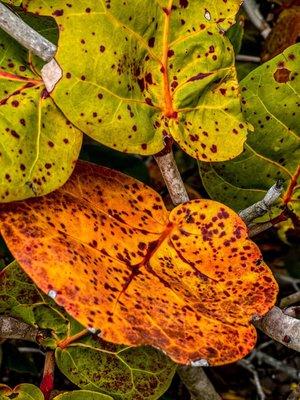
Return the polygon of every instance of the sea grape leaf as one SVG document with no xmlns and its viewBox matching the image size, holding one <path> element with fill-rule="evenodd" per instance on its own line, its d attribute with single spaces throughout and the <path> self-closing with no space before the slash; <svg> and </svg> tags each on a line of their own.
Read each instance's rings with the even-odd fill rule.
<svg viewBox="0 0 300 400">
<path fill-rule="evenodd" d="M 299 74 L 300 62 L 300 43 L 287 49 L 280 55 L 252 71 L 241 83 L 245 116 L 255 128 L 255 132 L 249 136 L 243 154 L 231 161 L 222 163 L 199 164 L 201 176 L 205 187 L 211 198 L 223 202 L 236 210 L 240 210 L 262 199 L 267 190 L 279 179 L 283 179 L 285 187 L 287 188 L 296 172 L 300 158 L 300 128 L 299 124 L 300 116 L 300 78 Z M 274 209 L 275 214 L 279 211 Z"/>
<path fill-rule="evenodd" d="M 64 187 L 42 198 L 1 205 L 0 212 L 1 232 L 11 251 L 22 267 L 44 292 L 55 291 L 55 301 L 86 327 L 101 329 L 101 338 L 110 342 L 127 345 L 151 345 L 163 350 L 176 362 L 185 364 L 204 358 L 213 366 L 235 361 L 248 353 L 255 343 L 256 331 L 249 321 L 255 315 L 264 315 L 274 303 L 277 292 L 277 286 L 271 272 L 263 262 L 259 249 L 247 236 L 247 229 L 244 223 L 231 209 L 210 200 L 194 200 L 179 206 L 168 213 L 159 195 L 143 184 L 118 172 L 87 163 L 78 162 L 74 174 Z"/>
<path fill-rule="evenodd" d="M 233 46 L 233 48 L 236 55 L 240 52 L 242 44 L 244 33 L 244 17 L 240 15 L 235 24 L 227 31 L 226 35 L 229 39 Z"/>
<path fill-rule="evenodd" d="M 121 0 L 92 2 L 85 0 L 80 2 L 56 0 L 24 0 L 23 7 L 29 11 L 54 17 L 59 27 L 58 51 L 55 58 L 63 71 L 63 76 L 51 94 L 52 98 L 72 122 L 85 133 L 107 146 L 121 151 L 146 155 L 157 153 L 163 149 L 168 137 L 172 137 L 191 156 L 206 161 L 217 161 L 230 159 L 241 153 L 247 132 L 247 125 L 244 121 L 241 111 L 239 90 L 234 63 L 234 53 L 231 43 L 224 33 L 233 23 L 241 1 L 237 0 L 209 1 L 186 0 L 142 1 L 138 0 L 127 2 Z M 73 59 L 81 59 L 77 64 Z"/>
<path fill-rule="evenodd" d="M 143 400 L 158 399 L 169 387 L 176 370 L 177 365 L 166 358 L 164 354 L 158 350 L 147 347 L 129 348 L 115 345 L 99 340 L 98 345 L 96 341 L 90 338 L 86 338 L 79 343 L 75 343 L 65 349 L 56 349 L 56 363 L 62 373 L 71 381 L 82 389 L 98 391 L 112 395 L 114 399 L 131 400 Z"/>
<path fill-rule="evenodd" d="M 6 385 L 0 384 L 0 400 L 9 400 L 13 399 L 18 400 L 44 400 L 44 397 L 42 393 L 39 388 L 31 384 L 28 384 L 24 383 L 17 386 L 13 389 L 12 389 Z"/>
<path fill-rule="evenodd" d="M 295 6 L 288 9 L 283 10 L 271 31 L 264 44 L 264 47 L 262 55 L 262 60 L 267 61 L 279 54 L 283 52 L 286 48 L 299 42 L 300 34 L 300 6 Z"/>
<path fill-rule="evenodd" d="M 22 2 L 22 0 L 1 0 L 2 3 L 6 3 L 10 5 L 16 6 L 20 6 Z"/>
<path fill-rule="evenodd" d="M 48 95 L 40 77 L 27 60 L 27 52 L 5 33 L 0 30 L 0 167 L 0 202 L 7 202 L 26 198 L 38 195 L 46 194 L 64 184 L 72 172 L 81 147 L 82 133 L 69 122 Z"/>
<path fill-rule="evenodd" d="M 98 393 L 93 391 L 85 390 L 80 390 L 76 391 L 73 391 L 64 393 L 57 396 L 52 400 L 114 400 L 112 397 L 107 395 Z"/>
<path fill-rule="evenodd" d="M 157 399 L 168 388 L 176 369 L 176 365 L 160 351 L 150 347 L 144 347 L 134 348 L 112 345 L 96 337 L 84 338 L 61 350 L 58 344 L 85 329 L 69 316 L 47 296 L 42 294 L 15 261 L 0 274 L 0 314 L 18 318 L 30 324 L 52 331 L 53 339 L 43 341 L 43 346 L 55 349 L 58 368 L 75 384 L 82 388 L 113 395 L 114 398 L 130 400 L 143 399 Z"/>
</svg>

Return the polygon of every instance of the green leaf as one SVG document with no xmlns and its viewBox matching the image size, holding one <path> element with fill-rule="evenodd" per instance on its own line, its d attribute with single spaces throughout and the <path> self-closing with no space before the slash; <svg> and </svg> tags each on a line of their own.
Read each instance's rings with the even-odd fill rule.
<svg viewBox="0 0 300 400">
<path fill-rule="evenodd" d="M 56 351 L 56 358 L 57 364 L 62 373 L 67 376 L 69 380 L 83 389 L 98 391 L 112 395 L 116 399 L 132 400 L 143 399 L 157 399 L 168 389 L 176 369 L 176 365 L 167 358 L 164 354 L 159 351 L 149 347 L 130 348 L 111 344 L 98 339 L 94 340 L 90 338 L 86 338 L 79 343 L 76 343 L 63 350 L 58 348 Z"/>
<path fill-rule="evenodd" d="M 40 389 L 35 386 L 31 384 L 21 384 L 17 386 L 13 389 L 10 389 L 8 386 L 0 384 L 0 400 L 9 400 L 13 399 L 18 400 L 44 400 L 44 397 Z"/>
<path fill-rule="evenodd" d="M 240 17 L 236 23 L 229 29 L 226 35 L 229 39 L 233 46 L 236 55 L 240 52 L 242 44 L 242 42 L 244 34 L 244 21 L 242 17 L 240 15 Z"/>
<path fill-rule="evenodd" d="M 232 161 L 223 163 L 200 164 L 200 171 L 205 188 L 211 197 L 231 206 L 238 211 L 262 199 L 267 190 L 280 178 L 284 180 L 286 189 L 298 167 L 300 156 L 300 102 L 299 98 L 300 94 L 300 43 L 287 49 L 280 55 L 252 71 L 241 83 L 242 89 L 244 114 L 255 128 L 255 132 L 248 137 L 244 153 Z"/>
<path fill-rule="evenodd" d="M 27 52 L 5 33 L 0 30 L 0 167 L 0 202 L 7 202 L 45 194 L 50 192 L 64 184 L 70 175 L 72 171 L 80 150 L 82 138 L 82 133 L 71 124 L 57 107 L 49 96 L 39 75 L 27 61 Z"/>
<path fill-rule="evenodd" d="M 55 397 L 53 400 L 112 400 L 114 399 L 110 396 L 91 391 L 79 390 L 78 391 L 74 391 L 61 394 Z"/>
<path fill-rule="evenodd" d="M 160 351 L 150 347 L 144 347 L 134 348 L 112 345 L 97 338 L 87 337 L 73 343 L 67 348 L 59 349 L 58 342 L 81 332 L 84 328 L 69 316 L 49 298 L 43 295 L 22 270 L 17 263 L 13 262 L 0 273 L 0 314 L 18 318 L 30 324 L 35 325 L 40 328 L 52 330 L 53 338 L 44 341 L 43 346 L 56 349 L 56 358 L 58 367 L 73 383 L 84 389 L 91 390 L 113 396 L 114 399 L 130 399 L 134 400 L 143 399 L 157 399 L 167 390 L 175 373 L 176 365 Z"/>
<path fill-rule="evenodd" d="M 241 112 L 239 91 L 234 64 L 234 53 L 231 43 L 224 33 L 233 23 L 241 0 L 214 1 L 182 0 L 144 1 L 136 0 L 128 2 L 121 0 L 91 3 L 87 0 L 79 2 L 71 1 L 67 4 L 62 0 L 26 0 L 22 3 L 28 10 L 44 15 L 53 15 L 61 28 L 56 59 L 63 71 L 63 76 L 51 94 L 55 102 L 76 126 L 102 144 L 121 151 L 146 155 L 157 153 L 163 149 L 170 136 L 191 156 L 206 161 L 217 161 L 230 159 L 241 153 L 248 129 Z"/>
<path fill-rule="evenodd" d="M 6 3 L 10 5 L 16 6 L 20 6 L 22 2 L 22 0 L 1 0 L 2 3 Z"/>
</svg>

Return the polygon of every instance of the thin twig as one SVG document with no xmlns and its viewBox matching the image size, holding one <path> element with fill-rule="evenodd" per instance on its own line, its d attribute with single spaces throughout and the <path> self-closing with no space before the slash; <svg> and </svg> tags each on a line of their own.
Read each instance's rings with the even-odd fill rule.
<svg viewBox="0 0 300 400">
<path fill-rule="evenodd" d="M 284 308 L 289 306 L 298 302 L 300 302 L 300 291 L 298 291 L 282 299 L 281 300 L 280 304 L 280 308 Z"/>
<path fill-rule="evenodd" d="M 177 167 L 173 154 L 172 150 L 164 155 L 158 155 L 154 157 L 159 167 L 167 187 L 172 200 L 173 204 L 176 205 L 189 201 L 189 198 L 180 174 Z"/>
<path fill-rule="evenodd" d="M 246 369 L 252 373 L 254 379 L 254 383 L 256 387 L 257 392 L 259 399 L 260 400 L 264 400 L 267 398 L 266 397 L 261 384 L 260 381 L 258 373 L 255 368 L 253 364 L 249 361 L 245 359 L 246 360 L 241 360 L 236 363 Z"/>
<path fill-rule="evenodd" d="M 264 363 L 271 366 L 275 369 L 283 372 L 289 377 L 298 381 L 300 377 L 300 371 L 298 371 L 294 368 L 273 357 L 272 357 L 265 353 L 261 351 L 257 351 L 255 355 L 255 356 L 260 363 Z"/>
<path fill-rule="evenodd" d="M 263 38 L 267 38 L 271 31 L 271 29 L 269 25 L 264 18 L 259 9 L 259 5 L 257 4 L 255 0 L 244 0 L 243 6 L 249 18 L 253 24 L 260 32 L 263 37 Z"/>
<path fill-rule="evenodd" d="M 57 50 L 56 46 L 49 41 L 33 29 L 28 25 L 19 17 L 15 14 L 7 7 L 0 2 L 0 28 L 1 28 L 23 46 L 45 61 L 50 61 L 54 56 Z"/>
<path fill-rule="evenodd" d="M 259 57 L 248 55 L 243 55 L 240 54 L 236 55 L 236 61 L 245 62 L 259 63 L 261 62 L 261 58 Z"/>
<path fill-rule="evenodd" d="M 260 201 L 243 210 L 239 212 L 239 215 L 245 222 L 248 225 L 255 219 L 264 215 L 268 212 L 271 206 L 277 201 L 281 194 L 283 190 L 282 180 L 279 180 L 268 190 L 264 198 Z"/>
<path fill-rule="evenodd" d="M 24 340 L 39 343 L 45 338 L 49 337 L 49 331 L 47 330 L 40 329 L 36 327 L 20 321 L 11 317 L 0 316 L 0 338 L 5 339 L 17 339 Z"/>
<path fill-rule="evenodd" d="M 177 371 L 182 381 L 189 391 L 193 400 L 221 400 L 221 397 L 218 395 L 213 386 L 207 377 L 202 367 L 179 366 Z"/>
</svg>

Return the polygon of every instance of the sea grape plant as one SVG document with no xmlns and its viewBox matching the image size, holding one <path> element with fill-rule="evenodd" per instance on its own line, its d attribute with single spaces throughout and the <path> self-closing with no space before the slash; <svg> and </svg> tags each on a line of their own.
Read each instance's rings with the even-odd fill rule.
<svg viewBox="0 0 300 400">
<path fill-rule="evenodd" d="M 236 361 L 245 356 L 255 346 L 256 332 L 251 320 L 267 313 L 275 304 L 278 287 L 256 244 L 249 239 L 248 228 L 240 217 L 224 203 L 235 209 L 260 199 L 277 178 L 288 178 L 283 203 L 288 205 L 295 196 L 298 176 L 297 161 L 299 150 L 297 119 L 299 86 L 299 44 L 250 73 L 239 85 L 235 68 L 235 51 L 225 32 L 234 24 L 241 0 L 146 0 L 105 0 L 98 1 L 25 0 L 7 3 L 22 7 L 14 9 L 30 21 L 33 12 L 43 33 L 43 21 L 48 21 L 57 43 L 55 60 L 62 76 L 50 91 L 43 79 L 43 63 L 0 30 L 0 231 L 16 261 L 1 272 L 0 312 L 52 332 L 39 343 L 47 350 L 55 351 L 57 367 L 83 391 L 60 394 L 56 399 L 138 399 L 158 399 L 169 386 L 178 364 L 220 365 Z M 162 156 L 171 149 L 173 142 L 189 155 L 198 160 L 204 185 L 211 197 L 222 202 L 200 199 L 184 202 L 168 212 L 160 194 L 144 184 L 120 172 L 78 160 L 83 134 L 106 146 L 125 153 Z M 0 386 L 0 397 L 43 399 L 38 389 L 29 385 L 21 385 L 14 389 Z M 278 104 L 285 100 L 289 113 L 282 118 Z M 255 168 L 266 170 L 261 177 L 254 174 Z M 234 180 L 227 188 L 226 176 Z M 246 196 L 239 194 L 250 186 Z"/>
</svg>

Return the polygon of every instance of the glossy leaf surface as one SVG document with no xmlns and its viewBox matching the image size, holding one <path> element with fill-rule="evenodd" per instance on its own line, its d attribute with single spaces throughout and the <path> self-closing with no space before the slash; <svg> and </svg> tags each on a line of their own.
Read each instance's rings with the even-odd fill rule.
<svg viewBox="0 0 300 400">
<path fill-rule="evenodd" d="M 201 175 L 206 189 L 212 198 L 221 201 L 237 210 L 240 210 L 262 199 L 266 191 L 279 179 L 283 179 L 286 189 L 296 173 L 300 158 L 300 103 L 299 99 L 300 91 L 300 44 L 288 48 L 285 52 L 259 67 L 252 72 L 241 82 L 244 110 L 246 117 L 255 128 L 255 132 L 248 137 L 244 153 L 232 161 L 224 163 L 200 164 Z"/>
<path fill-rule="evenodd" d="M 56 363 L 61 372 L 67 376 L 69 380 L 81 388 L 93 391 L 93 395 L 96 400 L 104 393 L 111 395 L 114 399 L 135 400 L 139 399 L 150 400 L 158 399 L 168 388 L 176 369 L 176 365 L 167 357 L 159 351 L 150 347 L 144 347 L 134 348 L 112 345 L 94 336 L 80 339 L 61 349 L 59 345 L 85 329 L 69 316 L 48 297 L 40 292 L 30 279 L 20 268 L 15 261 L 3 270 L 0 276 L 0 314 L 14 317 L 33 325 L 52 331 L 52 338 L 46 339 L 42 343 L 44 347 L 55 349 L 56 353 Z M 79 391 L 72 394 L 64 394 L 62 399 L 72 396 L 77 399 L 81 392 Z M 83 398 L 88 400 L 89 396 Z"/>
<path fill-rule="evenodd" d="M 26 198 L 38 195 L 46 194 L 64 184 L 72 172 L 80 150 L 82 138 L 82 133 L 70 123 L 56 106 L 45 90 L 44 84 L 38 74 L 27 61 L 27 52 L 12 39 L 2 31 L 0 31 L 0 163 L 0 202 L 7 202 Z"/>
<path fill-rule="evenodd" d="M 120 173 L 91 164 L 79 162 L 72 177 L 63 188 L 45 197 L 1 206 L 1 231 L 11 251 L 24 269 L 45 293 L 54 290 L 57 294 L 55 301 L 62 306 L 76 319 L 87 327 L 101 329 L 101 338 L 114 343 L 133 345 L 149 344 L 164 350 L 172 359 L 180 363 L 187 363 L 203 358 L 215 365 L 234 361 L 244 356 L 253 347 L 256 337 L 255 329 L 249 322 L 255 314 L 263 315 L 273 305 L 276 297 L 277 287 L 271 272 L 263 262 L 258 247 L 247 238 L 247 228 L 234 212 L 221 204 L 206 200 L 195 200 L 177 207 L 169 215 L 157 193 L 135 180 Z"/>
<path fill-rule="evenodd" d="M 208 1 L 186 0 L 143 1 L 137 0 L 125 2 L 121 0 L 92 2 L 87 0 L 65 2 L 61 0 L 26 0 L 22 3 L 26 9 L 41 15 L 51 15 L 56 19 L 60 32 L 56 59 L 63 71 L 63 77 L 51 94 L 54 100 L 72 122 L 83 131 L 103 144 L 121 151 L 142 154 L 153 154 L 163 150 L 167 136 L 172 138 L 191 156 L 206 161 L 217 161 L 230 159 L 241 153 L 248 129 L 241 112 L 239 91 L 234 64 L 234 52 L 229 40 L 223 33 L 233 24 L 241 2 L 237 0 Z M 81 63 L 73 62 L 77 58 Z"/>
</svg>

